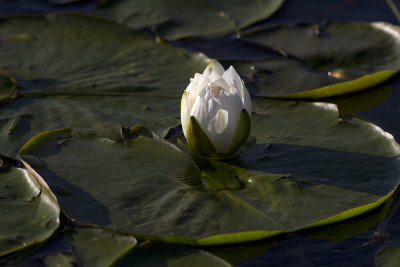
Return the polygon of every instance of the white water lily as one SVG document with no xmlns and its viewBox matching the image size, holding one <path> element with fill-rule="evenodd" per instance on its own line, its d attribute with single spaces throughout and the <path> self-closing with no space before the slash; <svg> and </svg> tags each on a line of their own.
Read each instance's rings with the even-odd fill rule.
<svg viewBox="0 0 400 267">
<path fill-rule="evenodd" d="M 250 132 L 250 118 L 252 110 L 251 99 L 248 91 L 232 65 L 225 71 L 219 62 L 213 59 L 201 75 L 197 72 L 184 92 L 181 103 L 181 119 L 183 131 L 189 147 L 194 153 L 205 156 L 216 155 L 224 155 L 233 153 L 244 143 Z"/>
</svg>

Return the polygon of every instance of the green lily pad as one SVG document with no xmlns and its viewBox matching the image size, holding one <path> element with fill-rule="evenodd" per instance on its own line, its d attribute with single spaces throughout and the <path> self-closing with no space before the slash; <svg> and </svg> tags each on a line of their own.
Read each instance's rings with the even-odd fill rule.
<svg viewBox="0 0 400 267">
<path fill-rule="evenodd" d="M 107 0 L 94 14 L 108 17 L 121 22 L 134 28 L 138 28 L 151 26 L 155 26 L 155 32 L 160 35 L 169 40 L 174 40 L 191 36 L 202 36 L 223 34 L 241 29 L 254 23 L 269 17 L 277 11 L 283 3 L 283 0 L 242 1 L 221 1 L 215 2 L 196 0 L 185 1 L 179 0 L 169 1 L 155 0 L 143 2 L 144 1 L 125 0 L 121 1 Z"/>
<path fill-rule="evenodd" d="M 258 143 L 276 143 L 324 148 L 334 150 L 362 153 L 384 157 L 394 157 L 400 154 L 400 147 L 395 141 L 392 135 L 384 131 L 375 125 L 356 118 L 349 117 L 339 117 L 339 111 L 335 104 L 323 103 L 306 103 L 295 101 L 274 101 L 269 99 L 257 98 L 253 98 L 253 105 L 252 130 L 251 135 L 256 136 Z"/>
<path fill-rule="evenodd" d="M 252 134 L 258 142 L 241 153 L 238 158 L 217 161 L 195 158 L 196 163 L 183 152 L 165 140 L 139 126 L 131 128 L 132 134 L 125 134 L 125 142 L 116 142 L 93 135 L 82 135 L 66 129 L 41 133 L 26 144 L 20 151 L 21 157 L 28 163 L 33 165 L 57 195 L 62 209 L 71 217 L 81 221 L 130 232 L 141 238 L 150 238 L 169 242 L 198 245 L 210 245 L 257 240 L 292 231 L 339 222 L 381 207 L 392 196 L 400 177 L 399 146 L 390 134 L 384 132 L 376 126 L 357 119 L 340 119 L 335 105 L 322 103 L 308 103 L 261 99 L 254 99 Z"/>
<path fill-rule="evenodd" d="M 392 197 L 385 203 L 381 209 L 377 210 L 377 212 L 369 213 L 364 214 L 345 223 L 337 224 L 327 228 L 321 229 L 315 231 L 311 231 L 307 234 L 308 238 L 313 240 L 322 238 L 330 240 L 333 243 L 341 242 L 344 240 L 353 236 L 365 234 L 369 231 L 375 227 L 375 229 L 379 228 L 382 223 L 387 220 L 390 215 L 392 209 L 396 200 L 396 197 Z"/>
<path fill-rule="evenodd" d="M 166 44 L 157 43 L 155 39 L 140 32 L 118 24 L 100 19 L 91 18 L 81 15 L 51 15 L 44 17 L 17 17 L 3 19 L 0 25 L 0 45 L 1 69 L 14 78 L 22 88 L 18 90 L 21 95 L 115 95 L 120 96 L 131 95 L 149 95 L 173 97 L 180 97 L 183 90 L 187 85 L 192 74 L 202 71 L 206 65 L 208 59 L 203 56 L 192 54 L 182 49 L 172 47 Z"/>
<path fill-rule="evenodd" d="M 70 127 L 82 132 L 93 132 L 111 139 L 120 139 L 120 128 L 125 125 L 141 124 L 161 135 L 165 134 L 169 128 L 180 123 L 179 112 L 181 95 L 193 73 L 202 71 L 206 64 L 207 58 L 164 44 L 158 43 L 151 37 L 121 25 L 103 20 L 77 15 L 53 15 L 46 17 L 20 17 L 4 19 L 0 25 L 0 69 L 4 70 L 18 82 L 18 98 L 9 101 L 0 107 L 0 135 L 1 153 L 14 158 L 19 148 L 30 138 L 43 131 L 66 127 Z M 10 89 L 8 77 L 4 76 L 7 82 L 3 85 L 0 74 L 0 95 L 4 92 L 9 94 Z"/>
<path fill-rule="evenodd" d="M 345 114 L 355 116 L 357 116 L 356 113 L 365 111 L 373 108 L 383 103 L 388 96 L 391 90 L 391 86 L 387 84 L 385 84 L 366 90 L 361 91 L 356 93 L 338 96 L 324 99 L 325 102 L 333 103 L 337 105 L 339 110 L 340 114 Z"/>
<path fill-rule="evenodd" d="M 4 101 L 8 99 L 12 96 L 15 91 L 15 87 L 16 83 L 12 78 L 5 73 L 0 70 L 0 104 Z"/>
<path fill-rule="evenodd" d="M 271 96 L 283 98 L 306 98 L 317 99 L 359 91 L 376 85 L 386 80 L 395 74 L 400 69 L 400 28 L 384 22 L 367 23 L 357 22 L 329 22 L 322 26 L 315 24 L 299 24 L 292 27 L 273 27 L 250 31 L 242 36 L 243 40 L 273 49 L 283 54 L 286 58 L 277 58 L 256 62 L 242 63 L 238 70 L 247 76 L 252 94 L 260 96 Z"/>
<path fill-rule="evenodd" d="M 176 266 L 200 266 L 198 267 L 206 266 L 227 267 L 231 265 L 222 259 L 208 252 L 194 248 L 171 244 L 167 244 L 158 242 L 151 242 L 147 244 L 142 244 L 136 247 L 113 266 L 169 266 L 173 267 Z"/>
<path fill-rule="evenodd" d="M 8 165 L 0 166 L 0 209 L 2 213 L 0 220 L 0 257 L 27 247 L 33 244 L 44 241 L 51 237 L 58 228 L 60 210 L 56 199 L 47 186 L 40 177 L 35 177 L 25 169 L 17 168 Z"/>
<path fill-rule="evenodd" d="M 400 247 L 394 246 L 386 246 L 375 256 L 375 260 L 376 266 L 381 267 L 392 267 L 399 266 L 400 264 Z"/>
<path fill-rule="evenodd" d="M 125 235 L 105 229 L 85 228 L 66 226 L 61 232 L 60 230 L 56 236 L 45 245 L 23 260 L 19 265 L 28 266 L 36 266 L 40 263 L 49 266 L 55 266 L 59 265 L 66 266 L 109 266 L 116 262 L 128 252 L 132 248 L 136 246 L 137 242 L 133 236 Z"/>
<path fill-rule="evenodd" d="M 174 126 L 180 123 L 180 118 L 172 114 L 179 114 L 179 98 L 146 97 L 122 96 L 118 97 L 114 96 L 84 96 L 64 97 L 52 96 L 50 97 L 37 98 L 31 97 L 22 97 L 7 103 L 0 108 L 1 112 L 0 119 L 0 139 L 1 153 L 11 157 L 15 157 L 20 147 L 25 143 L 33 136 L 45 130 L 69 127 L 76 129 L 83 133 L 95 133 L 98 135 L 107 137 L 113 140 L 122 140 L 121 131 L 121 126 L 134 123 L 144 125 L 155 132 L 161 135 L 165 135 L 170 126 Z"/>
</svg>

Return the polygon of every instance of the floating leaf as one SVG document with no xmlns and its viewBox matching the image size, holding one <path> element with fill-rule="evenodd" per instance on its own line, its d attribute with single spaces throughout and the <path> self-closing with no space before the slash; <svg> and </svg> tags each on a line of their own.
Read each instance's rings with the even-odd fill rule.
<svg viewBox="0 0 400 267">
<path fill-rule="evenodd" d="M 110 266 L 118 260 L 137 244 L 136 239 L 132 236 L 119 233 L 104 229 L 88 228 L 84 228 L 67 226 L 56 235 L 48 243 L 19 263 L 19 265 L 28 266 L 35 266 L 40 263 L 49 266 L 54 266 L 58 265 L 67 266 Z"/>
<path fill-rule="evenodd" d="M 338 224 L 327 228 L 314 231 L 312 231 L 306 236 L 310 239 L 314 240 L 323 238 L 331 241 L 335 243 L 340 242 L 348 238 L 357 238 L 357 235 L 364 235 L 373 229 L 377 227 L 390 215 L 391 209 L 397 197 L 393 197 L 387 201 L 382 208 L 375 212 L 371 213 L 367 213 L 352 220 L 345 223 Z"/>
<path fill-rule="evenodd" d="M 165 134 L 170 126 L 176 125 L 180 123 L 180 118 L 172 114 L 179 114 L 179 98 L 144 97 L 122 96 L 118 97 L 106 96 L 89 96 L 57 97 L 53 96 L 40 98 L 28 97 L 21 97 L 16 100 L 7 103 L 1 107 L 0 124 L 0 140 L 1 152 L 11 157 L 15 157 L 20 147 L 36 134 L 46 130 L 68 127 L 76 129 L 84 133 L 95 133 L 98 135 L 107 137 L 114 140 L 122 140 L 120 129 L 122 125 L 128 125 L 135 123 L 144 125 L 161 135 Z"/>
<path fill-rule="evenodd" d="M 48 239 L 58 229 L 59 223 L 59 216 L 60 210 L 56 199 L 47 186 L 39 177 L 35 177 L 25 169 L 17 168 L 8 165 L 0 166 L 0 208 L 2 215 L 0 218 L 0 256 L 14 252 L 38 242 L 42 242 Z"/>
<path fill-rule="evenodd" d="M 276 143 L 316 147 L 374 155 L 385 157 L 393 157 L 400 154 L 400 149 L 393 136 L 375 125 L 349 116 L 342 118 L 339 117 L 339 112 L 336 105 L 327 103 L 306 103 L 295 101 L 275 101 L 267 99 L 257 98 L 253 98 L 254 114 L 252 117 L 253 122 L 251 135 L 256 136 L 258 143 Z"/>
<path fill-rule="evenodd" d="M 339 96 L 323 99 L 327 102 L 337 104 L 340 114 L 345 114 L 354 116 L 358 116 L 355 114 L 361 112 L 374 108 L 386 100 L 391 90 L 391 86 L 387 84 L 379 86 L 373 88 L 352 94 L 348 94 L 344 96 Z"/>
<path fill-rule="evenodd" d="M 58 196 L 62 209 L 74 219 L 131 232 L 141 238 L 153 238 L 169 242 L 204 245 L 241 242 L 266 238 L 285 232 L 333 223 L 354 217 L 382 206 L 392 195 L 400 177 L 399 147 L 391 135 L 384 132 L 378 127 L 355 118 L 347 121 L 339 119 L 338 111 L 333 104 L 292 102 L 254 98 L 252 134 L 257 138 L 257 143 L 246 150 L 237 158 L 224 161 L 196 160 L 196 164 L 184 153 L 168 142 L 145 130 L 133 131 L 140 134 L 126 135 L 125 142 L 117 142 L 92 135 L 82 135 L 74 132 L 66 140 L 65 133 L 47 132 L 41 134 L 30 142 L 20 151 L 21 157 L 29 162 L 44 162 L 37 170 L 56 193 L 63 188 Z"/>
<path fill-rule="evenodd" d="M 10 75 L 15 78 L 21 87 L 19 94 L 41 95 L 112 95 L 123 96 L 131 94 L 179 97 L 188 82 L 188 78 L 195 72 L 204 69 L 207 58 L 189 53 L 185 50 L 158 43 L 152 38 L 142 33 L 112 22 L 78 15 L 50 15 L 46 17 L 19 17 L 3 19 L 0 25 L 0 55 L 2 59 L 1 68 Z M 30 40 L 19 41 L 11 38 L 22 34 L 32 36 Z"/>
<path fill-rule="evenodd" d="M 0 25 L 0 67 L 18 82 L 18 98 L 8 102 L 0 108 L 0 135 L 1 153 L 13 157 L 21 146 L 34 135 L 43 131 L 66 127 L 71 127 L 82 132 L 92 132 L 114 139 L 120 139 L 120 130 L 123 125 L 141 124 L 163 136 L 169 128 L 179 124 L 179 106 L 181 94 L 194 72 L 203 70 L 208 59 L 158 42 L 144 34 L 112 22 L 76 15 L 52 15 L 47 17 L 20 17 L 4 19 Z M 9 92 L 9 86 L 0 82 L 0 92 Z"/>
<path fill-rule="evenodd" d="M 206 266 L 227 267 L 231 265 L 222 259 L 208 252 L 198 249 L 171 244 L 167 244 L 158 242 L 151 242 L 147 244 L 142 244 L 136 247 L 116 264 L 114 266 L 192 266 L 200 266 L 198 267 Z"/>
<path fill-rule="evenodd" d="M 11 77 L 5 73 L 0 70 L 0 104 L 4 101 L 8 99 L 15 93 L 15 89 L 16 81 Z"/>
<path fill-rule="evenodd" d="M 214 2 L 198 0 L 183 1 L 179 0 L 170 1 L 156 0 L 146 1 L 124 0 L 120 1 L 108 0 L 94 14 L 114 19 L 135 28 L 155 26 L 155 31 L 166 39 L 173 40 L 191 36 L 201 36 L 223 34 L 240 29 L 267 18 L 277 11 L 284 1 L 280 0 L 245 1 L 241 0 L 233 1 L 222 1 Z"/>
<path fill-rule="evenodd" d="M 386 246 L 376 255 L 375 260 L 376 266 L 381 267 L 390 267 L 399 266 L 400 264 L 400 247 L 392 246 Z"/>
<path fill-rule="evenodd" d="M 329 22 L 321 27 L 317 24 L 301 24 L 291 27 L 273 27 L 251 31 L 242 36 L 245 41 L 272 48 L 286 56 L 285 58 L 277 58 L 258 62 L 244 63 L 238 68 L 253 83 L 248 83 L 253 95 L 261 96 L 274 96 L 282 98 L 308 98 L 317 99 L 359 91 L 376 85 L 386 80 L 395 74 L 400 69 L 400 34 L 399 27 L 383 22 L 368 23 L 356 22 Z"/>
</svg>

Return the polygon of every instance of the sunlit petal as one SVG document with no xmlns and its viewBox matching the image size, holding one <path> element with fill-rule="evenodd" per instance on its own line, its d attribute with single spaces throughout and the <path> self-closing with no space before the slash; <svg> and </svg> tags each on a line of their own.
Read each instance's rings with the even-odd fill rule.
<svg viewBox="0 0 400 267">
<path fill-rule="evenodd" d="M 200 93 L 207 85 L 210 81 L 207 77 L 201 74 L 196 73 L 196 74 L 193 80 L 193 85 L 190 92 L 189 97 L 189 106 L 192 107 L 196 98 Z"/>
<path fill-rule="evenodd" d="M 202 74 L 208 77 L 209 76 L 213 73 L 217 75 L 222 76 L 224 72 L 224 68 L 222 66 L 217 60 L 213 59 L 212 59 Z"/>
</svg>

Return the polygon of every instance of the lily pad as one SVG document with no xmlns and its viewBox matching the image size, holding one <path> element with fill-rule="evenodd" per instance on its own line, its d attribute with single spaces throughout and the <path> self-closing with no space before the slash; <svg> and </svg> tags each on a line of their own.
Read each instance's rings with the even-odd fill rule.
<svg viewBox="0 0 400 267">
<path fill-rule="evenodd" d="M 310 231 L 310 232 L 307 236 L 310 240 L 327 239 L 333 243 L 343 242 L 342 241 L 348 238 L 357 238 L 357 236 L 364 235 L 373 229 L 379 229 L 380 225 L 390 216 L 391 209 L 394 205 L 392 204 L 396 201 L 396 197 L 393 197 L 389 200 L 388 200 L 380 210 L 376 212 L 363 214 L 363 215 L 349 221 L 345 223 L 337 224 L 327 228 L 314 231 Z M 366 237 L 370 239 L 370 236 Z M 360 241 L 361 244 L 361 238 Z"/>
<path fill-rule="evenodd" d="M 66 129 L 39 134 L 21 149 L 20 155 L 28 164 L 35 165 L 37 170 L 58 196 L 61 207 L 71 217 L 81 221 L 130 232 L 141 238 L 149 238 L 184 244 L 209 245 L 257 240 L 292 231 L 329 224 L 348 219 L 381 207 L 392 195 L 400 177 L 399 146 L 390 134 L 384 132 L 376 126 L 354 118 L 346 121 L 340 119 L 335 105 L 322 103 L 308 103 L 262 99 L 254 101 L 252 133 L 258 142 L 246 150 L 238 158 L 222 161 L 215 161 L 195 158 L 196 163 L 181 150 L 142 127 L 134 127 L 125 134 L 125 142 L 116 142 L 93 135 L 82 135 Z"/>
<path fill-rule="evenodd" d="M 18 264 L 26 266 L 37 266 L 40 264 L 48 266 L 55 266 L 59 265 L 66 266 L 109 266 L 116 262 L 128 252 L 131 248 L 135 247 L 137 243 L 136 239 L 132 236 L 119 233 L 104 229 L 90 228 L 84 228 L 73 226 L 66 226 L 45 245 Z"/>
<path fill-rule="evenodd" d="M 259 143 L 276 143 L 324 148 L 334 150 L 354 152 L 385 157 L 394 157 L 400 154 L 400 147 L 395 141 L 392 135 L 384 131 L 377 126 L 359 119 L 348 116 L 340 117 L 336 104 L 324 103 L 311 103 L 295 101 L 274 101 L 269 99 L 257 98 L 253 98 L 254 113 L 252 117 L 253 124 L 251 134 L 256 137 Z"/>
<path fill-rule="evenodd" d="M 112 22 L 88 17 L 81 15 L 51 15 L 44 17 L 17 17 L 3 19 L 0 25 L 0 45 L 1 69 L 17 80 L 20 87 L 19 93 L 23 95 L 115 95 L 124 96 L 129 94 L 180 97 L 182 90 L 187 86 L 188 78 L 194 73 L 203 70 L 207 62 L 207 58 L 165 44 L 157 43 L 155 39 L 140 32 Z"/>
<path fill-rule="evenodd" d="M 0 135 L 1 153 L 13 158 L 24 143 L 39 132 L 65 127 L 70 127 L 83 132 L 93 132 L 114 139 L 120 138 L 120 128 L 125 125 L 142 124 L 161 135 L 165 134 L 168 128 L 179 124 L 180 97 L 192 74 L 201 71 L 206 65 L 208 58 L 165 44 L 157 43 L 154 39 L 144 34 L 115 23 L 78 15 L 53 15 L 46 17 L 20 17 L 4 19 L 0 25 L 0 69 L 4 70 L 11 78 L 4 75 L 5 83 L 0 82 L 0 93 L 10 94 L 10 78 L 18 84 L 18 98 L 8 102 L 0 108 Z"/>
<path fill-rule="evenodd" d="M 271 96 L 283 98 L 308 98 L 315 99 L 355 92 L 374 86 L 386 80 L 395 74 L 400 69 L 400 28 L 387 23 L 379 22 L 370 23 L 354 22 L 329 22 L 321 26 L 317 24 L 299 24 L 292 27 L 279 26 L 249 31 L 242 36 L 243 40 L 273 49 L 281 53 L 286 58 L 276 58 L 257 62 L 243 63 L 238 69 L 250 80 L 249 86 L 253 95 L 264 96 Z"/>
<path fill-rule="evenodd" d="M 355 114 L 365 111 L 370 110 L 384 102 L 389 95 L 391 91 L 391 86 L 387 84 L 384 84 L 379 86 L 362 91 L 351 94 L 348 94 L 344 96 L 339 96 L 323 99 L 327 102 L 337 104 L 340 114 L 345 114 L 354 116 L 358 116 Z"/>
<path fill-rule="evenodd" d="M 51 237 L 58 228 L 60 210 L 56 199 L 47 186 L 39 176 L 35 177 L 25 169 L 13 167 L 9 165 L 0 166 L 0 209 L 2 213 L 0 220 L 0 257 L 27 247 L 35 243 L 42 242 Z"/>
<path fill-rule="evenodd" d="M 386 246 L 375 256 L 375 260 L 376 266 L 381 267 L 391 267 L 398 266 L 400 263 L 400 257 L 399 255 L 400 251 L 400 247 L 394 246 Z"/>
<path fill-rule="evenodd" d="M 169 1 L 157 0 L 146 1 L 124 0 L 121 1 L 107 0 L 94 14 L 112 18 L 134 28 L 154 26 L 156 33 L 169 40 L 173 40 L 191 36 L 202 36 L 222 34 L 235 31 L 243 28 L 261 20 L 268 18 L 278 10 L 284 1 L 280 0 L 245 1 L 241 0 L 233 1 L 220 1 L 216 2 L 199 0 L 184 1 L 180 0 Z"/>
<path fill-rule="evenodd" d="M 133 123 L 144 125 L 159 134 L 164 135 L 168 130 L 170 126 L 174 126 L 180 123 L 180 118 L 172 114 L 179 114 L 180 102 L 178 98 L 126 96 L 82 96 L 64 97 L 53 96 L 44 98 L 26 97 L 21 97 L 13 101 L 10 101 L 1 107 L 0 124 L 0 139 L 1 153 L 11 157 L 15 157 L 20 147 L 35 135 L 45 130 L 54 129 L 65 127 L 71 127 L 78 130 L 83 133 L 95 133 L 98 135 L 107 137 L 113 140 L 122 140 L 121 131 L 121 126 Z"/>
<path fill-rule="evenodd" d="M 8 99 L 13 95 L 15 91 L 16 81 L 11 77 L 5 73 L 0 70 L 0 104 L 4 101 Z"/>
<path fill-rule="evenodd" d="M 201 267 L 204 266 L 227 267 L 232 266 L 222 259 L 208 252 L 194 248 L 171 244 L 167 244 L 159 242 L 145 242 L 135 248 L 113 266 L 172 266 L 170 267 L 179 266 L 197 266 Z"/>
</svg>

